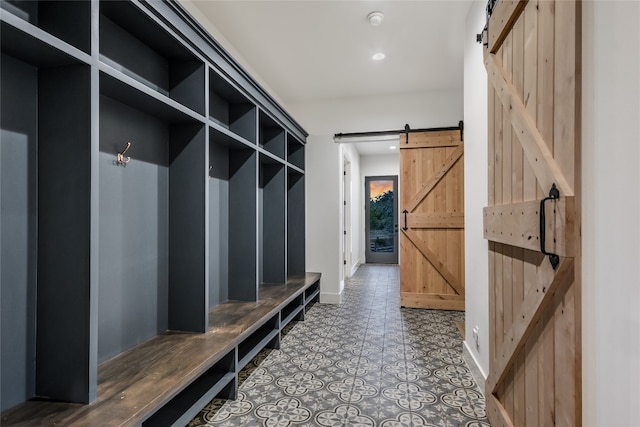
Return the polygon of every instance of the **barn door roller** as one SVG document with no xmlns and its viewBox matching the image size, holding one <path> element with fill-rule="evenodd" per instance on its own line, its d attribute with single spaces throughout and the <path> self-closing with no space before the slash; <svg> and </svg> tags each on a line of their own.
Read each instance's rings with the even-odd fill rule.
<svg viewBox="0 0 640 427">
<path fill-rule="evenodd" d="M 541 252 L 545 255 L 549 255 L 549 260 L 554 270 L 556 269 L 559 263 L 559 257 L 557 254 L 546 251 L 545 246 L 546 221 L 545 216 L 545 202 L 549 200 L 555 200 L 559 199 L 560 195 L 559 191 L 554 183 L 551 188 L 548 196 L 541 200 L 540 205 L 539 220 L 540 218 L 540 238 Z"/>
</svg>

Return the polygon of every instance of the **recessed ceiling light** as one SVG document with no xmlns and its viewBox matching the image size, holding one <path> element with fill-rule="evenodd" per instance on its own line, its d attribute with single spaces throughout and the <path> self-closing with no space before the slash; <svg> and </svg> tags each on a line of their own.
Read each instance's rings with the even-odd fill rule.
<svg viewBox="0 0 640 427">
<path fill-rule="evenodd" d="M 398 148 L 395 146 L 391 146 L 388 148 L 392 150 Z"/>
<path fill-rule="evenodd" d="M 373 60 L 379 61 L 385 59 L 385 54 L 380 52 L 379 53 L 375 53 L 372 57 Z"/>
<path fill-rule="evenodd" d="M 375 11 L 368 14 L 367 18 L 369 22 L 372 26 L 379 26 L 382 22 L 384 18 L 384 14 L 379 11 Z"/>
</svg>

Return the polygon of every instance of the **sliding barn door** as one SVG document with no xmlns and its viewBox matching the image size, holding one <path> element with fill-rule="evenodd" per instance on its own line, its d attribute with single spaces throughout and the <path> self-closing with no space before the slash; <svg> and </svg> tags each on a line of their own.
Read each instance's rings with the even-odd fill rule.
<svg viewBox="0 0 640 427">
<path fill-rule="evenodd" d="M 492 426 L 581 426 L 580 227 L 580 3 L 572 0 L 542 1 L 498 1 L 495 6 L 484 35 L 485 61 L 489 82 L 489 205 L 484 211 L 484 235 L 489 242 L 490 370 L 486 386 L 487 410 Z"/>
<path fill-rule="evenodd" d="M 464 288 L 464 234 L 463 147 L 460 130 L 418 132 L 400 136 L 400 193 L 401 215 L 399 224 L 401 228 L 400 255 L 401 307 L 464 310 L 465 295 Z"/>
</svg>

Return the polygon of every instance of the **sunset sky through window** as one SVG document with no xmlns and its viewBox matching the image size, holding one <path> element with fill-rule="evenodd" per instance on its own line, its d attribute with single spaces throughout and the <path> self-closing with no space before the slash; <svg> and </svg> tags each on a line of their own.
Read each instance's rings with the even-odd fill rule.
<svg viewBox="0 0 640 427">
<path fill-rule="evenodd" d="M 378 181 L 370 181 L 370 200 L 373 200 L 380 195 L 388 191 L 393 191 L 393 181 L 387 180 L 380 180 Z"/>
</svg>

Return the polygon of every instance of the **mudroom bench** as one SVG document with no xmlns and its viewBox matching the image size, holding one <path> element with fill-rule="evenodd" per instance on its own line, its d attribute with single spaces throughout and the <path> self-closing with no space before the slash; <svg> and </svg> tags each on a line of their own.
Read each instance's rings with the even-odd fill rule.
<svg viewBox="0 0 640 427">
<path fill-rule="evenodd" d="M 307 273 L 302 277 L 290 279 L 285 285 L 260 285 L 260 298 L 257 302 L 228 301 L 211 308 L 209 315 L 209 332 L 202 334 L 169 331 L 100 364 L 98 371 L 98 399 L 91 405 L 31 400 L 2 413 L 2 426 L 42 426 L 47 425 L 70 426 L 181 426 L 186 424 L 212 399 L 217 396 L 235 400 L 238 387 L 238 373 L 264 348 L 279 348 L 282 329 L 293 320 L 304 320 L 305 310 L 320 298 L 320 273 Z"/>
</svg>

